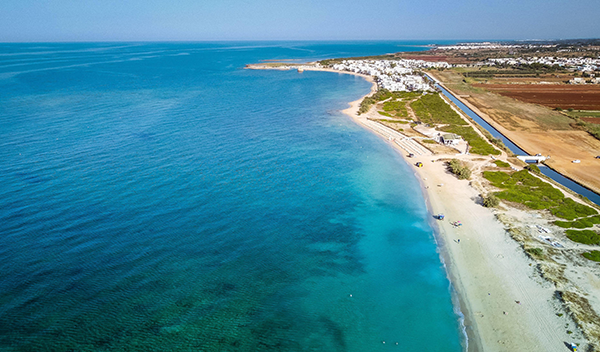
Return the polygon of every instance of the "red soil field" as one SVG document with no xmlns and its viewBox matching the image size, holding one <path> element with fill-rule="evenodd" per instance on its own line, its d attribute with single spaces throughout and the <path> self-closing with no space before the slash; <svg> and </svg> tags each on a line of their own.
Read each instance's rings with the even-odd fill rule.
<svg viewBox="0 0 600 352">
<path fill-rule="evenodd" d="M 581 117 L 580 119 L 586 122 L 594 124 L 600 124 L 600 117 Z"/>
<path fill-rule="evenodd" d="M 543 105 L 554 108 L 561 108 L 565 109 L 572 108 L 578 110 L 600 110 L 600 85 L 559 85 L 531 84 L 472 84 L 476 87 L 480 87 L 493 92 L 529 103 L 533 103 Z"/>
<path fill-rule="evenodd" d="M 447 62 L 449 58 L 448 56 L 444 56 L 440 55 L 441 56 L 435 55 L 403 55 L 402 57 L 405 59 L 420 60 L 432 62 L 446 61 Z"/>
</svg>

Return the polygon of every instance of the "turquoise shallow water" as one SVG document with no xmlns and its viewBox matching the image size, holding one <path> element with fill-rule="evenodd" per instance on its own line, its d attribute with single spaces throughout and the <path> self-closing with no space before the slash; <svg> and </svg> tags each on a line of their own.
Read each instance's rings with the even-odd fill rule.
<svg viewBox="0 0 600 352">
<path fill-rule="evenodd" d="M 317 72 L 243 71 L 243 65 L 265 59 L 306 59 L 366 55 L 424 48 L 410 46 L 424 43 L 336 43 L 0 44 L 0 293 L 0 349 L 4 351 L 260 351 L 360 351 L 397 350 L 460 351 L 459 320 L 453 309 L 448 281 L 438 255 L 422 194 L 409 166 L 385 143 L 357 126 L 339 111 L 368 91 L 371 85 L 355 76 Z"/>
</svg>

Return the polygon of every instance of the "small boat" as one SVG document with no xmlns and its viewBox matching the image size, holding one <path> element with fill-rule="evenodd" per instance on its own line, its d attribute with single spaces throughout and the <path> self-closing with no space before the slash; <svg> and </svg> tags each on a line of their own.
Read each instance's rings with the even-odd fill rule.
<svg viewBox="0 0 600 352">
<path fill-rule="evenodd" d="M 423 163 L 421 162 L 417 162 L 415 165 L 420 168 L 423 167 Z"/>
<path fill-rule="evenodd" d="M 572 163 L 577 163 L 577 164 L 581 162 L 580 160 L 573 160 Z"/>
</svg>

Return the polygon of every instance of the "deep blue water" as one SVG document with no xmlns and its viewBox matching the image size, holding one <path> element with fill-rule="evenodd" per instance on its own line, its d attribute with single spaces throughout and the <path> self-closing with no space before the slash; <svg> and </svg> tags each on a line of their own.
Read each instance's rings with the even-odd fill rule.
<svg viewBox="0 0 600 352">
<path fill-rule="evenodd" d="M 385 142 L 357 126 L 339 111 L 370 90 L 364 79 L 338 73 L 242 70 L 243 65 L 265 59 L 304 59 L 366 55 L 425 48 L 398 45 L 418 45 L 427 43 L 345 42 L 338 43 L 0 44 L 0 278 L 0 349 L 4 351 L 307 351 L 349 351 L 406 350 L 461 351 L 459 319 L 452 306 L 449 283 L 438 254 L 424 200 L 412 170 Z"/>
</svg>

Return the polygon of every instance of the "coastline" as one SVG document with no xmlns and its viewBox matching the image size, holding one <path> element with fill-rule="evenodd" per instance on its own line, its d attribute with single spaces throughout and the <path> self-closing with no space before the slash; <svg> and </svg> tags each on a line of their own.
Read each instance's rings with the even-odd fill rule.
<svg viewBox="0 0 600 352">
<path fill-rule="evenodd" d="M 449 250 L 449 239 L 441 233 L 440 225 L 430 217 L 428 222 L 434 233 L 434 237 L 440 258 L 450 284 L 449 288 L 452 298 L 454 308 L 462 335 L 461 342 L 463 349 L 470 352 L 479 351 L 484 351 L 474 318 L 469 308 L 468 301 L 465 291 L 461 284 L 457 269 L 453 264 L 452 254 Z M 339 71 L 328 69 L 310 69 L 309 70 L 350 74 L 362 77 L 372 84 L 370 92 L 358 99 L 349 103 L 349 107 L 341 111 L 351 118 L 357 124 L 380 137 L 384 140 L 395 150 L 399 153 L 407 164 L 412 166 L 414 160 L 408 158 L 405 152 L 397 145 L 386 140 L 372 128 L 365 124 L 358 114 L 360 104 L 364 98 L 374 94 L 377 90 L 377 84 L 371 76 L 343 71 Z M 419 183 L 426 207 L 430 214 L 434 214 L 432 203 L 432 193 L 423 181 L 428 179 L 418 172 L 421 169 L 416 169 L 413 174 Z"/>
<path fill-rule="evenodd" d="M 419 181 L 427 208 L 431 215 L 441 213 L 447 217 L 444 221 L 430 219 L 441 261 L 445 268 L 458 320 L 463 320 L 463 339 L 467 351 L 505 351 L 510 350 L 563 351 L 565 342 L 573 339 L 564 327 L 573 322 L 556 297 L 555 288 L 540 277 L 536 262 L 525 254 L 520 244 L 511 238 L 506 225 L 497 218 L 499 210 L 483 207 L 480 203 L 480 195 L 486 192 L 481 185 L 481 177 L 473 177 L 471 181 L 459 180 L 447 171 L 444 161 L 455 155 L 425 155 L 409 158 L 404 150 L 367 122 L 367 117 L 375 112 L 373 108 L 367 113 L 358 115 L 358 109 L 364 97 L 349 103 L 349 108 L 342 111 L 358 124 L 376 134 L 398 152 L 410 166 L 419 161 L 425 165 L 421 168 L 414 168 L 414 174 Z M 540 223 L 538 213 L 511 209 L 510 214 L 516 216 L 520 225 Z M 470 164 L 474 170 L 480 170 L 492 161 L 488 158 L 476 155 L 461 155 L 461 160 Z M 371 91 L 366 96 L 374 93 L 378 87 L 371 76 L 314 67 L 304 67 L 305 71 L 319 71 L 358 75 L 372 83 Z M 462 226 L 456 227 L 451 224 L 455 221 L 461 221 Z M 257 69 L 273 69 L 265 67 Z"/>
</svg>

